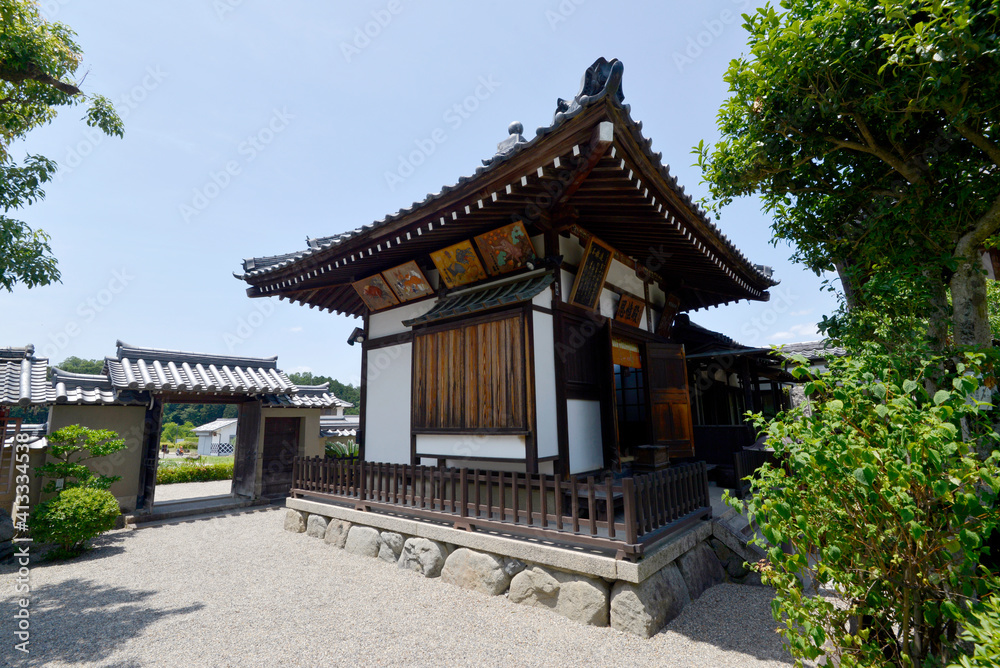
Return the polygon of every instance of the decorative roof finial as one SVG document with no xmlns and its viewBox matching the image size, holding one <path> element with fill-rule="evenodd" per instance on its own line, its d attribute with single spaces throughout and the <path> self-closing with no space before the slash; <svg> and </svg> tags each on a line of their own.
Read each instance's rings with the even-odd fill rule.
<svg viewBox="0 0 1000 668">
<path fill-rule="evenodd" d="M 503 158 L 514 151 L 519 144 L 528 143 L 523 134 L 523 126 L 521 122 L 515 121 L 508 125 L 509 136 L 498 144 L 496 154 L 491 158 L 483 161 L 484 166 L 489 166 L 494 162 Z"/>
</svg>

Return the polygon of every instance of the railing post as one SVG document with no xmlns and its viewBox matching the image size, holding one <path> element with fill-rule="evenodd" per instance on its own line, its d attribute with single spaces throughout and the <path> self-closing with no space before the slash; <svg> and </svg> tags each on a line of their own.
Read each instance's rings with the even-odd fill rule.
<svg viewBox="0 0 1000 668">
<path fill-rule="evenodd" d="M 699 464 L 701 471 L 702 486 L 704 505 L 709 508 L 709 519 L 712 515 L 711 506 L 711 498 L 709 492 L 709 488 L 706 462 L 700 462 Z"/>
<path fill-rule="evenodd" d="M 459 515 L 464 518 L 468 516 L 468 488 L 467 469 L 463 467 L 460 470 L 460 492 L 459 496 L 460 510 Z"/>
<path fill-rule="evenodd" d="M 299 477 L 300 461 L 300 457 L 293 457 L 293 469 L 292 473 L 293 483 L 293 487 L 291 493 L 293 498 L 297 497 L 296 490 L 300 485 Z"/>
<path fill-rule="evenodd" d="M 636 516 L 636 505 L 635 482 L 632 477 L 622 479 L 624 510 L 624 520 L 626 536 L 626 543 L 634 545 L 638 543 L 638 520 Z"/>
</svg>

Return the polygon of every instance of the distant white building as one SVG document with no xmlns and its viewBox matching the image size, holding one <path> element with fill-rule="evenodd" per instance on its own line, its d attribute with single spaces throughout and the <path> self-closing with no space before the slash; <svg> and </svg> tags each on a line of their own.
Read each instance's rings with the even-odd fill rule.
<svg viewBox="0 0 1000 668">
<path fill-rule="evenodd" d="M 237 418 L 221 418 L 194 429 L 194 433 L 198 438 L 198 455 L 233 455 L 235 445 L 237 424 Z"/>
</svg>

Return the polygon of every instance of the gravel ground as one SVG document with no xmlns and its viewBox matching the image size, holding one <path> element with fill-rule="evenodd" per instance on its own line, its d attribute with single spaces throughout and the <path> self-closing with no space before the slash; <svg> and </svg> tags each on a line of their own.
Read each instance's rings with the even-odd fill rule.
<svg viewBox="0 0 1000 668">
<path fill-rule="evenodd" d="M 157 485 L 154 497 L 154 502 L 160 502 L 192 498 L 231 494 L 232 480 L 215 481 L 184 483 L 177 483 Z"/>
<path fill-rule="evenodd" d="M 489 666 L 634 665 L 721 667 L 791 666 L 769 613 L 769 589 L 725 584 L 710 589 L 655 638 L 646 640 L 609 629 L 579 625 L 548 611 L 513 604 L 504 598 L 476 594 L 372 559 L 348 554 L 307 535 L 282 531 L 284 509 L 267 510 L 135 531 L 115 531 L 94 541 L 97 548 L 71 563 L 34 563 L 31 572 L 31 653 L 26 657 L 10 650 L 15 576 L 13 565 L 0 565 L 1 664 L 36 666 L 204 666 L 451 665 Z"/>
</svg>

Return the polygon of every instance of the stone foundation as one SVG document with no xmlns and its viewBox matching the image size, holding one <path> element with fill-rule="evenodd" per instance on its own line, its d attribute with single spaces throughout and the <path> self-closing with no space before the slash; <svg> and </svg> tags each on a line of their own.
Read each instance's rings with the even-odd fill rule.
<svg viewBox="0 0 1000 668">
<path fill-rule="evenodd" d="M 754 574 L 747 569 L 741 553 L 749 556 L 728 533 L 723 541 L 716 537 L 715 522 L 704 522 L 658 545 L 637 563 L 617 561 L 611 557 L 522 541 L 490 533 L 461 531 L 445 526 L 298 499 L 289 499 L 284 525 L 287 531 L 306 534 L 345 551 L 397 564 L 399 568 L 488 595 L 505 595 L 512 603 L 545 608 L 580 623 L 613 628 L 647 638 L 657 633 L 705 590 L 724 581 L 752 582 Z"/>
</svg>

